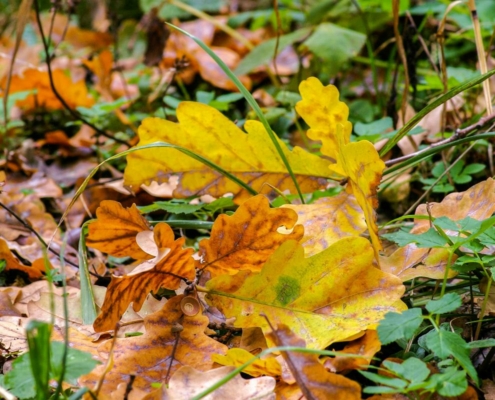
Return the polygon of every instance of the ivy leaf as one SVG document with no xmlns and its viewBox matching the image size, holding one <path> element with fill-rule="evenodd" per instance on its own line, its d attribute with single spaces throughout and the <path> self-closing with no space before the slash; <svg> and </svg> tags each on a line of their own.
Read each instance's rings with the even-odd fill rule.
<svg viewBox="0 0 495 400">
<path fill-rule="evenodd" d="M 458 294 L 454 293 L 446 293 L 441 299 L 429 301 L 426 305 L 426 309 L 433 314 L 442 314 L 454 311 L 462 305 L 462 299 Z"/>
<path fill-rule="evenodd" d="M 400 314 L 395 312 L 390 312 L 386 314 L 384 319 L 380 323 L 377 329 L 380 340 L 383 345 L 387 344 L 400 339 L 408 340 L 413 337 L 414 334 L 421 324 L 423 320 L 422 316 L 421 309 L 417 308 L 413 308 L 405 311 Z"/>
</svg>

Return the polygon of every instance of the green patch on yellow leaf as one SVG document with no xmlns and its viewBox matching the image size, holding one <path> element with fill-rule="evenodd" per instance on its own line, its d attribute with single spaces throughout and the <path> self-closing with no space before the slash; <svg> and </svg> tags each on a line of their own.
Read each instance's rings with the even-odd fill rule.
<svg viewBox="0 0 495 400">
<path fill-rule="evenodd" d="M 258 326 L 266 333 L 270 330 L 267 320 L 260 315 L 265 314 L 273 325 L 283 323 L 291 326 L 295 333 L 303 338 L 310 348 L 323 348 L 334 342 L 348 338 L 363 330 L 374 327 L 386 312 L 397 310 L 396 303 L 404 292 L 404 288 L 399 278 L 381 271 L 373 266 L 373 249 L 366 239 L 358 237 L 349 237 L 340 240 L 319 254 L 304 259 L 304 251 L 301 245 L 293 241 L 284 242 L 268 260 L 259 274 L 254 274 L 249 271 L 242 271 L 235 275 L 222 275 L 207 282 L 208 300 L 229 318 L 235 317 L 235 326 L 244 328 Z"/>
</svg>

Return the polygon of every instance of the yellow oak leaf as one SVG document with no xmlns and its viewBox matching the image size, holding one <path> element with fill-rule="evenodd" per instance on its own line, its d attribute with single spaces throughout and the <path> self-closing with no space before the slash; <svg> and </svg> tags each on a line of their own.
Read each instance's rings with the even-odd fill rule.
<svg viewBox="0 0 495 400">
<path fill-rule="evenodd" d="M 266 261 L 275 250 L 284 242 L 288 240 L 300 240 L 303 236 L 304 229 L 302 225 L 295 225 L 297 221 L 297 215 L 293 210 L 279 208 L 271 209 L 267 198 L 261 194 L 249 199 L 240 206 L 232 216 L 220 215 L 215 221 L 209 239 L 203 239 L 199 245 L 199 253 L 202 260 L 197 269 L 204 269 L 210 272 L 212 277 L 224 274 L 235 274 L 241 270 L 249 270 L 255 272 L 259 272 Z M 294 230 L 287 234 L 277 232 L 280 227 Z"/>
<path fill-rule="evenodd" d="M 358 236 L 366 230 L 366 224 L 362 210 L 358 204 L 355 197 L 347 192 L 344 191 L 335 196 L 322 198 L 311 204 L 297 205 L 283 205 L 282 208 L 288 208 L 297 212 L 298 216 L 297 223 L 304 225 L 304 235 L 300 242 L 304 248 L 306 256 L 311 256 L 320 252 L 327 248 L 332 244 L 342 238 L 348 236 Z"/>
<path fill-rule="evenodd" d="M 245 125 L 246 134 L 224 115 L 208 105 L 192 102 L 182 102 L 177 109 L 178 123 L 156 118 L 146 118 L 138 130 L 140 146 L 161 141 L 181 146 L 215 163 L 249 185 L 258 192 L 272 192 L 271 186 L 281 190 L 288 190 L 292 193 L 296 192 L 293 182 L 262 124 L 257 121 L 247 121 Z M 195 195 L 209 194 L 215 197 L 219 197 L 227 193 L 233 193 L 236 202 L 240 203 L 250 197 L 249 193 L 221 174 L 175 149 L 167 148 L 153 148 L 132 153 L 127 156 L 128 163 L 124 175 L 124 184 L 134 190 L 152 181 L 165 182 L 173 175 L 179 176 L 179 183 L 174 192 L 174 197 L 183 198 Z M 308 193 L 326 186 L 326 178 L 332 175 L 328 168 L 328 162 L 297 147 L 290 152 L 281 140 L 280 144 L 293 170 L 302 192 Z"/>
<path fill-rule="evenodd" d="M 148 223 L 133 203 L 132 207 L 126 209 L 120 203 L 110 200 L 101 201 L 100 207 L 96 210 L 97 220 L 89 224 L 86 242 L 88 246 L 117 257 L 123 257 L 127 256 L 138 260 L 151 258 L 150 254 L 143 251 L 136 241 L 137 234 L 144 231 L 151 231 Z"/>
<path fill-rule="evenodd" d="M 281 375 L 282 372 L 280 364 L 274 357 L 266 357 L 268 358 L 259 359 L 255 361 L 243 370 L 243 372 L 251 376 L 256 377 L 263 376 L 263 375 L 276 377 Z M 221 365 L 239 367 L 254 357 L 250 352 L 241 348 L 230 348 L 226 355 L 222 355 L 216 354 L 212 356 L 212 360 Z"/>
<path fill-rule="evenodd" d="M 378 233 L 378 227 L 376 223 L 376 216 L 375 209 L 378 205 L 377 194 L 377 189 L 380 182 L 385 165 L 373 145 L 367 141 L 362 141 L 345 144 L 342 138 L 339 137 L 340 143 L 340 147 L 337 156 L 337 164 L 329 167 L 332 171 L 348 179 L 348 185 L 347 190 L 352 192 L 364 213 L 375 255 L 376 260 L 379 261 L 379 252 L 382 248 Z"/>
<path fill-rule="evenodd" d="M 317 355 L 308 353 L 287 351 L 281 353 L 296 381 L 302 395 L 298 398 L 315 399 L 356 400 L 361 400 L 361 386 L 356 382 L 343 376 L 329 372 L 325 368 L 320 362 Z M 305 347 L 305 341 L 293 333 L 286 324 L 279 324 L 278 328 L 268 334 L 268 338 L 272 340 L 278 346 L 284 346 Z"/>
<path fill-rule="evenodd" d="M 150 291 L 156 292 L 162 287 L 173 290 L 178 288 L 181 280 L 192 280 L 195 276 L 194 261 L 192 257 L 193 248 L 182 249 L 185 238 L 174 239 L 173 230 L 165 223 L 159 223 L 153 230 L 154 239 L 157 251 L 154 259 L 146 261 L 134 269 L 130 274 L 123 276 L 113 276 L 107 290 L 101 312 L 93 324 L 95 331 L 100 332 L 114 329 L 116 324 L 120 319 L 131 302 L 133 302 L 133 308 L 136 312 L 140 310 L 143 303 Z"/>
<path fill-rule="evenodd" d="M 321 153 L 336 161 L 339 147 L 337 127 L 337 124 L 341 124 L 343 128 L 343 143 L 346 144 L 350 142 L 350 137 L 352 130 L 352 124 L 348 121 L 349 109 L 347 105 L 343 102 L 339 101 L 339 90 L 333 85 L 324 86 L 317 78 L 311 77 L 301 82 L 299 86 L 299 91 L 303 99 L 296 104 L 296 110 L 309 126 L 310 128 L 307 133 L 309 138 L 322 142 Z"/>
<path fill-rule="evenodd" d="M 249 271 L 242 271 L 235 275 L 222 275 L 207 282 L 206 286 L 208 290 L 207 299 L 229 318 L 236 317 L 234 325 L 241 328 L 258 326 L 266 333 L 270 328 L 265 318 L 259 314 L 265 314 L 273 325 L 283 323 L 291 326 L 295 333 L 303 338 L 309 348 L 324 348 L 334 342 L 346 339 L 366 329 L 374 328 L 387 312 L 399 309 L 397 304 L 405 290 L 400 279 L 373 267 L 373 250 L 368 240 L 360 237 L 348 237 L 340 240 L 322 252 L 308 258 L 304 258 L 304 251 L 301 245 L 294 241 L 289 241 L 282 244 L 268 260 L 259 274 L 255 274 Z"/>
<path fill-rule="evenodd" d="M 151 384 L 157 382 L 163 382 L 183 365 L 190 366 L 201 371 L 209 371 L 213 366 L 213 362 L 210 357 L 214 354 L 225 354 L 227 350 L 226 346 L 206 336 L 204 332 L 208 324 L 208 318 L 200 313 L 194 316 L 187 316 L 182 313 L 180 305 L 183 295 L 171 297 L 160 311 L 151 314 L 144 318 L 146 332 L 141 336 L 125 338 L 117 338 L 113 352 L 114 361 L 112 368 L 105 376 L 98 399 L 104 400 L 113 398 L 113 393 L 122 382 L 128 382 L 131 375 L 136 376 L 132 388 L 149 392 L 153 391 Z M 89 374 L 80 378 L 80 384 L 93 388 L 104 373 L 106 366 L 101 364 Z M 98 349 L 100 354 L 108 356 L 111 348 L 111 340 L 107 340 Z"/>
</svg>

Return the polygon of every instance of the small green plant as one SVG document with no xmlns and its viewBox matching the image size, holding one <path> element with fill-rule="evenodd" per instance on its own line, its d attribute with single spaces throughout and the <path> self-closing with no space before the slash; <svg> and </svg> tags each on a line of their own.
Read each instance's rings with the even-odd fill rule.
<svg viewBox="0 0 495 400">
<path fill-rule="evenodd" d="M 451 181 L 455 184 L 465 184 L 472 181 L 472 176 L 484 170 L 486 166 L 483 164 L 475 163 L 465 166 L 465 161 L 461 160 L 450 169 L 447 175 L 445 172 L 445 164 L 441 161 L 436 163 L 431 172 L 434 178 L 420 178 L 420 182 L 424 184 L 423 190 L 428 190 L 432 187 L 432 192 L 437 193 L 448 193 L 455 190 L 454 186 L 450 183 L 448 174 L 450 174 Z M 441 176 L 441 180 L 437 181 Z"/>
<path fill-rule="evenodd" d="M 440 315 L 452 312 L 462 305 L 461 297 L 455 293 L 448 293 L 439 299 L 429 301 L 425 307 L 428 313 L 423 315 L 421 308 L 412 308 L 401 313 L 388 313 L 378 326 L 378 333 L 380 340 L 384 345 L 395 341 L 404 347 L 407 359 L 402 363 L 384 361 L 382 370 L 387 371 L 387 376 L 367 371 L 360 371 L 365 377 L 380 386 L 369 386 L 364 389 L 364 393 L 377 394 L 389 394 L 398 393 L 405 394 L 414 399 L 421 399 L 423 395 L 437 393 L 443 396 L 458 396 L 465 392 L 468 384 L 467 375 L 475 384 L 479 383 L 478 375 L 469 357 L 471 349 L 495 346 L 495 339 L 475 341 L 468 343 L 461 337 L 459 333 L 452 330 L 449 324 L 437 324 Z M 426 362 L 435 360 L 438 372 L 434 373 L 429 369 Z M 415 337 L 419 338 L 416 345 L 411 346 Z"/>
</svg>

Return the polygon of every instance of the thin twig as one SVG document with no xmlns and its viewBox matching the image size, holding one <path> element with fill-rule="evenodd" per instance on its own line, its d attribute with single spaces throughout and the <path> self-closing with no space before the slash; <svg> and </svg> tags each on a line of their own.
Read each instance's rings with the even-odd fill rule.
<svg viewBox="0 0 495 400">
<path fill-rule="evenodd" d="M 7 206 L 0 202 L 0 207 L 4 209 L 23 225 L 27 229 L 34 234 L 44 247 L 49 249 L 50 252 L 51 252 L 58 257 L 60 257 L 60 253 L 51 247 L 49 248 L 47 244 L 43 238 L 26 222 L 11 209 Z M 64 261 L 73 266 L 79 268 L 79 266 L 71 261 L 64 257 Z"/>
<path fill-rule="evenodd" d="M 433 148 L 449 143 L 454 143 L 458 140 L 463 138 L 474 131 L 480 129 L 484 126 L 489 124 L 495 121 L 495 114 L 483 117 L 476 123 L 461 129 L 457 129 L 451 137 L 438 142 L 434 143 L 428 147 L 419 151 L 386 161 L 385 160 L 385 165 L 388 167 L 417 156 L 422 154 L 428 151 Z"/>
<path fill-rule="evenodd" d="M 40 17 L 40 12 L 39 7 L 38 0 L 34 1 L 37 24 L 39 28 L 42 41 L 44 49 L 50 84 L 52 91 L 63 106 L 75 119 L 79 120 L 90 127 L 95 130 L 98 134 L 113 140 L 118 143 L 125 145 L 130 148 L 132 146 L 124 140 L 115 137 L 94 125 L 77 112 L 71 108 L 60 94 L 56 88 L 54 82 L 51 65 L 51 57 L 48 46 L 47 42 L 47 38 L 45 37 Z M 54 7 L 53 11 L 55 14 L 56 10 Z"/>
</svg>

